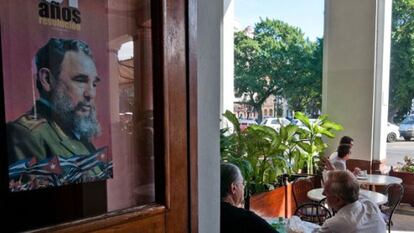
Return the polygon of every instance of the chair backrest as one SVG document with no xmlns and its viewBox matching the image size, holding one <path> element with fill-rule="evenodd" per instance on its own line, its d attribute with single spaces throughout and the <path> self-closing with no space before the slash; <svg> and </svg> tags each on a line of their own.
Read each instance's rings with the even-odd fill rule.
<svg viewBox="0 0 414 233">
<path fill-rule="evenodd" d="M 362 170 L 367 170 L 368 173 L 371 174 L 371 161 L 356 159 L 350 159 L 346 161 L 346 166 L 348 170 L 353 171 L 357 167 L 361 169 Z"/>
<path fill-rule="evenodd" d="M 310 178 L 300 177 L 293 182 L 292 186 L 292 190 L 295 203 L 297 207 L 304 203 L 312 201 L 307 197 L 307 195 L 308 191 L 312 190 L 314 188 L 313 183 Z"/>
<path fill-rule="evenodd" d="M 321 225 L 325 222 L 325 220 L 331 217 L 332 217 L 332 215 L 330 211 L 324 206 L 319 203 L 313 202 L 311 203 L 305 203 L 299 206 L 296 210 L 294 215 L 295 215 L 301 218 L 301 220 Z"/>
<path fill-rule="evenodd" d="M 404 189 L 402 185 L 401 184 L 393 183 L 394 184 L 390 184 L 386 187 L 385 192 L 388 198 L 387 202 L 385 205 L 387 208 L 381 211 L 386 214 L 389 219 L 387 220 L 391 220 L 391 218 L 396 208 L 399 204 L 401 201 L 404 194 Z"/>
</svg>

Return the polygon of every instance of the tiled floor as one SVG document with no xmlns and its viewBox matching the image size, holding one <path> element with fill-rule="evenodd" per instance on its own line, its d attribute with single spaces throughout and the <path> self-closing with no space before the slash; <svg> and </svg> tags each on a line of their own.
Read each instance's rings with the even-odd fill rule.
<svg viewBox="0 0 414 233">
<path fill-rule="evenodd" d="M 391 228 L 391 232 L 396 233 L 403 233 L 412 232 L 414 233 L 414 207 L 411 207 L 409 204 L 401 203 L 399 207 L 397 209 L 392 218 L 394 224 Z"/>
</svg>

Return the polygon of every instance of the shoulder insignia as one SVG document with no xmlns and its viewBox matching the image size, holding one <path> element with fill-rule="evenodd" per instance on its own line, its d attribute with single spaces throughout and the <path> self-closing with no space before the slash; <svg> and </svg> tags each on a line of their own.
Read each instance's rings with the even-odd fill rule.
<svg viewBox="0 0 414 233">
<path fill-rule="evenodd" d="M 43 118 L 37 118 L 32 115 L 28 114 L 25 114 L 16 120 L 16 123 L 23 126 L 28 129 L 30 130 L 34 130 L 35 129 L 48 122 L 47 121 L 47 120 Z"/>
</svg>

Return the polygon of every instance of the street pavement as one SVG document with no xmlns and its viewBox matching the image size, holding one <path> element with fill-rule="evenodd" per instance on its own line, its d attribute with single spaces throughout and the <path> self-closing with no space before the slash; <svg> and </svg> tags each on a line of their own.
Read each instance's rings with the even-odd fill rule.
<svg viewBox="0 0 414 233">
<path fill-rule="evenodd" d="M 391 166 L 395 166 L 398 162 L 403 163 L 403 158 L 408 155 L 414 158 L 414 141 L 413 139 L 410 141 L 399 140 L 393 143 L 387 143 L 387 165 Z"/>
</svg>

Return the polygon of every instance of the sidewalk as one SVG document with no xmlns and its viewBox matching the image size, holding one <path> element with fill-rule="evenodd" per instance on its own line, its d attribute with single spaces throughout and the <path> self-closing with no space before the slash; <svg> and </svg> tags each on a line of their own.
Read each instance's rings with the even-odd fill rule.
<svg viewBox="0 0 414 233">
<path fill-rule="evenodd" d="M 402 203 L 400 205 L 395 212 L 392 218 L 393 223 L 395 223 L 391 227 L 391 232 L 398 233 L 405 233 L 412 232 L 414 233 L 414 207 L 412 207 L 408 204 Z"/>
</svg>

